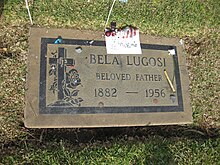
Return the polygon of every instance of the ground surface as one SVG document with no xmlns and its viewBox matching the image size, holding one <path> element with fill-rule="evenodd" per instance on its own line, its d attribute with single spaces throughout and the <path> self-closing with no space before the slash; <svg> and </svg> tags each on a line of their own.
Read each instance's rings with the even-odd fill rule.
<svg viewBox="0 0 220 165">
<path fill-rule="evenodd" d="M 152 35 L 182 38 L 185 42 L 185 47 L 190 78 L 190 85 L 191 103 L 193 111 L 194 124 L 186 126 L 167 126 L 132 128 L 66 129 L 28 129 L 24 127 L 23 121 L 23 117 L 25 86 L 26 62 L 28 47 L 28 42 L 27 42 L 30 25 L 25 6 L 25 3 L 18 0 L 5 0 L 4 5 L 3 17 L 0 21 L 0 47 L 6 47 L 8 52 L 1 52 L 0 57 L 0 149 L 0 162 L 3 164 L 23 164 L 27 163 L 32 164 L 220 164 L 220 66 L 220 49 L 219 45 L 220 41 L 220 0 L 207 0 L 203 1 L 197 0 L 165 0 L 151 0 L 147 1 L 141 0 L 129 0 L 127 4 L 123 4 L 116 2 L 110 21 L 115 20 L 118 24 L 118 26 L 128 24 L 139 27 L 141 32 Z M 106 0 L 91 0 L 91 2 L 84 0 L 77 1 L 71 0 L 55 1 L 45 0 L 30 1 L 30 6 L 35 26 L 46 27 L 58 27 L 99 30 L 103 30 L 111 2 Z"/>
</svg>

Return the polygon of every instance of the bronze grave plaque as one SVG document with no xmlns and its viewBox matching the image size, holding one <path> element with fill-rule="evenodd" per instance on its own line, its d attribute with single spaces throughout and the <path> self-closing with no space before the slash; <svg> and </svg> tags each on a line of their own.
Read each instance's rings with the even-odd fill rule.
<svg viewBox="0 0 220 165">
<path fill-rule="evenodd" d="M 164 38 L 160 38 L 144 35 L 140 35 L 142 54 L 106 54 L 106 50 L 104 38 L 102 32 L 85 31 L 65 29 L 49 29 L 34 28 L 30 29 L 27 83 L 25 118 L 25 126 L 34 128 L 87 127 L 137 126 L 152 125 L 181 124 L 192 123 L 192 118 L 188 88 L 188 74 L 186 70 L 185 61 L 182 46 L 177 39 Z"/>
</svg>

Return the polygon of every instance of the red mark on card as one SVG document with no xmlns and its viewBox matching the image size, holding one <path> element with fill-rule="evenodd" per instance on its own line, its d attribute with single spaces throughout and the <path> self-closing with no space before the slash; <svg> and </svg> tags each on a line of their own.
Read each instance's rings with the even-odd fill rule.
<svg viewBox="0 0 220 165">
<path fill-rule="evenodd" d="M 108 37 L 111 36 L 111 32 L 109 31 L 108 31 L 104 34 Z"/>
<path fill-rule="evenodd" d="M 129 30 L 127 30 L 127 34 L 126 38 L 128 38 L 129 34 Z"/>
<path fill-rule="evenodd" d="M 132 30 L 133 30 L 131 26 L 130 28 L 130 38 L 132 38 Z"/>
</svg>

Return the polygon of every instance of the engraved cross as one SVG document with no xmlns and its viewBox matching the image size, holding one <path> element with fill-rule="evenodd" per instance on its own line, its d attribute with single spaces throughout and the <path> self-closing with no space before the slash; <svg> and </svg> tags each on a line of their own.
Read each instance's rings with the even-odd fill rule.
<svg viewBox="0 0 220 165">
<path fill-rule="evenodd" d="M 58 86 L 57 84 L 58 90 L 58 100 L 62 100 L 64 98 L 63 89 L 63 83 L 66 78 L 65 79 L 66 73 L 65 75 L 66 70 L 66 66 L 73 66 L 75 63 L 76 62 L 72 59 L 68 59 L 66 53 L 67 55 L 66 50 L 65 48 L 60 48 L 59 46 L 58 51 L 58 57 L 56 58 L 49 58 L 49 64 L 51 65 L 55 65 L 57 66 L 58 74 L 57 72 L 58 78 L 57 82 Z"/>
</svg>

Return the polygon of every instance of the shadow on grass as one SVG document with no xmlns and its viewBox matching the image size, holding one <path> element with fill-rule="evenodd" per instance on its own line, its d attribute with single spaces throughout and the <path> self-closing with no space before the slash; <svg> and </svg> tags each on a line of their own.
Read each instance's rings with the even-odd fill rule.
<svg viewBox="0 0 220 165">
<path fill-rule="evenodd" d="M 44 131 L 41 130 L 41 139 L 48 140 L 51 138 L 56 139 L 64 139 L 68 140 L 72 142 L 80 143 L 84 143 L 96 141 L 100 141 L 112 139 L 116 138 L 125 140 L 130 137 L 131 139 L 135 139 L 135 138 L 139 139 L 144 138 L 149 138 L 153 136 L 159 136 L 165 138 L 170 138 L 175 137 L 193 139 L 201 139 L 214 138 L 219 136 L 217 127 L 216 129 L 202 130 L 201 128 L 193 126 L 189 127 L 185 126 L 152 126 L 148 127 L 133 127 L 111 128 L 105 128 L 83 129 L 70 129 L 44 129 Z"/>
<path fill-rule="evenodd" d="M 215 128 L 207 129 L 205 130 L 198 126 L 150 126 L 146 127 L 122 127 L 116 128 L 118 127 L 112 128 L 114 127 L 108 128 L 92 128 L 88 129 L 84 128 L 78 129 L 72 129 L 68 128 L 64 129 L 31 129 L 23 128 L 26 129 L 28 133 L 24 140 L 29 140 L 34 143 L 48 143 L 56 141 L 58 142 L 62 140 L 67 141 L 74 145 L 83 144 L 87 144 L 87 143 L 91 144 L 97 142 L 97 141 L 105 143 L 105 142 L 114 141 L 114 139 L 119 139 L 123 141 L 134 141 L 150 139 L 151 137 L 172 138 L 176 138 L 180 139 L 180 138 L 196 140 L 204 140 L 212 138 L 220 138 L 220 128 Z M 9 146 L 15 144 L 17 142 L 10 142 L 5 146 Z"/>
<path fill-rule="evenodd" d="M 135 127 L 113 128 L 104 128 L 82 129 L 27 129 L 28 134 L 24 137 L 4 144 L 2 147 L 2 157 L 12 155 L 21 151 L 20 155 L 35 153 L 38 157 L 42 157 L 46 156 L 40 154 L 43 152 L 50 155 L 53 153 L 52 157 L 60 160 L 62 156 L 66 157 L 66 154 L 73 154 L 84 157 L 90 155 L 95 158 L 96 153 L 100 152 L 100 150 L 106 154 L 115 154 L 114 157 L 117 157 L 118 150 L 121 150 L 130 154 L 134 154 L 129 149 L 135 148 L 134 153 L 140 148 L 140 151 L 144 154 L 137 154 L 142 158 L 138 157 L 137 160 L 134 155 L 131 160 L 138 164 L 141 159 L 144 159 L 146 164 L 146 162 L 152 162 L 161 164 L 160 162 L 170 163 L 174 162 L 173 154 L 169 147 L 170 145 L 174 145 L 181 141 L 187 145 L 188 140 L 189 141 L 197 143 L 202 143 L 208 140 L 216 141 L 214 140 L 220 137 L 219 130 L 215 129 L 207 131 L 195 126 L 151 126 L 147 127 Z M 63 148 L 65 148 L 63 152 Z"/>
</svg>

